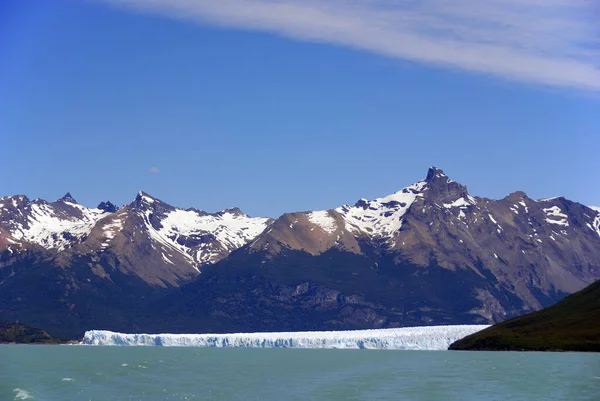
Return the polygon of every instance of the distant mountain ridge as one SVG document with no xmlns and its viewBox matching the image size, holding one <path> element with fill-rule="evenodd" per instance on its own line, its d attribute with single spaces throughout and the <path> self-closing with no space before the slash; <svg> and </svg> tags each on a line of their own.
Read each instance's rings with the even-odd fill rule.
<svg viewBox="0 0 600 401">
<path fill-rule="evenodd" d="M 202 267 L 216 262 L 258 235 L 272 220 L 268 218 L 251 218 L 237 209 L 228 209 L 215 213 L 207 213 L 200 210 L 177 208 L 140 191 L 132 202 L 120 208 L 109 202 L 103 202 L 96 208 L 91 209 L 78 204 L 69 193 L 53 203 L 38 199 L 32 201 L 23 195 L 0 198 L 0 318 L 10 321 L 18 320 L 62 336 L 77 337 L 90 327 L 113 327 L 128 328 L 133 314 L 144 308 L 147 302 L 194 279 Z"/>
<path fill-rule="evenodd" d="M 125 246 L 122 236 L 146 236 L 156 251 L 160 246 L 160 255 L 165 263 L 172 264 L 183 261 L 197 271 L 203 265 L 216 262 L 255 237 L 272 221 L 268 218 L 250 218 L 238 209 L 228 209 L 212 214 L 200 210 L 175 208 L 144 192 L 140 191 L 134 201 L 120 208 L 108 201 L 100 203 L 97 208 L 91 209 L 78 204 L 69 193 L 53 203 L 38 199 L 32 201 L 22 195 L 0 198 L 0 247 L 6 249 L 9 253 L 27 249 L 40 249 L 57 253 L 68 251 L 76 253 L 103 252 L 110 248 L 118 251 Z M 136 246 L 145 241 L 139 237 Z"/>
<path fill-rule="evenodd" d="M 466 187 L 450 179 L 439 169 L 431 167 L 425 179 L 386 197 L 373 200 L 362 199 L 353 206 L 344 205 L 334 209 L 284 214 L 255 239 L 215 265 L 206 269 L 200 277 L 169 298 L 166 314 L 174 317 L 172 326 L 227 331 L 241 327 L 246 331 L 360 329 L 411 325 L 492 323 L 549 305 L 600 277 L 600 217 L 597 211 L 562 197 L 537 201 L 518 191 L 498 201 L 471 196 Z M 187 319 L 180 323 L 176 317 L 194 315 L 200 324 L 196 327 Z"/>
<path fill-rule="evenodd" d="M 450 270 L 464 265 L 476 271 L 479 263 L 489 264 L 503 270 L 509 265 L 523 267 L 539 263 L 558 269 L 568 260 L 571 266 L 579 268 L 581 274 L 569 274 L 554 288 L 566 292 L 572 292 L 589 282 L 586 263 L 599 266 L 600 259 L 596 251 L 600 237 L 600 214 L 593 209 L 561 197 L 536 201 L 531 199 L 523 192 L 515 192 L 500 200 L 493 200 L 470 196 L 466 187 L 451 180 L 440 169 L 430 168 L 426 179 L 386 197 L 370 201 L 362 199 L 353 206 L 346 205 L 325 211 L 285 214 L 249 245 L 252 249 L 270 252 L 283 248 L 305 251 L 315 255 L 330 249 L 340 249 L 356 253 L 362 253 L 366 242 L 385 252 L 392 252 L 419 265 L 427 265 L 432 254 L 439 264 Z M 544 269 L 538 275 L 555 274 Z M 575 247 L 575 252 L 570 252 L 570 247 Z"/>
<path fill-rule="evenodd" d="M 276 219 L 249 217 L 236 208 L 214 213 L 174 207 L 141 191 L 131 203 L 119 208 L 105 201 L 92 210 L 78 204 L 70 194 L 52 203 L 19 195 L 0 198 L 0 318 L 22 321 L 60 335 L 80 335 L 84 330 L 101 328 L 127 332 L 142 330 L 193 332 L 351 329 L 440 324 L 492 323 L 546 306 L 600 278 L 600 211 L 560 197 L 533 201 L 523 192 L 514 192 L 503 199 L 493 200 L 470 195 L 466 187 L 450 179 L 441 169 L 431 167 L 423 180 L 385 197 L 321 211 L 287 213 Z"/>
</svg>

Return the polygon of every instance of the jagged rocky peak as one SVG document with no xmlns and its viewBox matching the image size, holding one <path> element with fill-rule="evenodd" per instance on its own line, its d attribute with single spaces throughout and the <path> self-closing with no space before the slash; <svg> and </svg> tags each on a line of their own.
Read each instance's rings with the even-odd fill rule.
<svg viewBox="0 0 600 401">
<path fill-rule="evenodd" d="M 73 203 L 77 204 L 77 201 L 74 199 L 70 193 L 71 192 L 67 192 L 64 196 L 57 200 L 58 202 Z"/>
<path fill-rule="evenodd" d="M 428 189 L 427 193 L 428 197 L 440 198 L 443 200 L 463 198 L 468 196 L 468 192 L 467 187 L 457 182 L 452 180 L 444 173 L 442 169 L 432 166 L 428 171 L 425 181 Z"/>
<path fill-rule="evenodd" d="M 0 209 L 15 209 L 23 206 L 30 203 L 29 198 L 24 195 L 15 195 L 13 196 L 7 196 L 0 199 Z"/>
<path fill-rule="evenodd" d="M 448 178 L 446 174 L 445 174 L 443 170 L 435 166 L 431 166 L 428 171 L 426 178 L 426 180 L 430 182 L 436 179 L 440 179 L 447 180 Z"/>
<path fill-rule="evenodd" d="M 140 202 L 148 202 L 152 203 L 155 199 L 152 196 L 145 192 L 140 190 L 137 194 L 135 201 Z"/>
<path fill-rule="evenodd" d="M 354 205 L 354 207 L 365 209 L 368 209 L 369 207 L 369 200 L 368 200 L 364 198 L 359 199 Z"/>
<path fill-rule="evenodd" d="M 241 211 L 238 207 L 233 207 L 235 208 L 228 208 L 223 210 L 219 212 L 217 212 L 217 215 L 221 216 L 227 214 L 229 214 L 237 216 L 246 216 L 246 214 Z"/>
<path fill-rule="evenodd" d="M 105 201 L 107 202 L 101 202 L 97 207 L 97 209 L 101 210 L 107 213 L 113 213 L 119 210 L 119 208 L 115 205 L 109 201 Z"/>
<path fill-rule="evenodd" d="M 158 199 L 143 191 L 139 191 L 133 203 L 135 207 L 143 209 L 148 208 L 154 208 L 158 205 L 168 205 L 159 199 Z"/>
<path fill-rule="evenodd" d="M 506 200 L 513 201 L 518 201 L 528 199 L 528 197 L 526 193 L 522 191 L 516 191 L 509 194 L 509 195 L 505 197 Z"/>
<path fill-rule="evenodd" d="M 128 206 L 149 222 L 153 228 L 158 230 L 162 228 L 162 219 L 164 219 L 168 213 L 177 209 L 155 197 L 154 197 L 143 191 L 139 191 L 134 201 Z"/>
</svg>

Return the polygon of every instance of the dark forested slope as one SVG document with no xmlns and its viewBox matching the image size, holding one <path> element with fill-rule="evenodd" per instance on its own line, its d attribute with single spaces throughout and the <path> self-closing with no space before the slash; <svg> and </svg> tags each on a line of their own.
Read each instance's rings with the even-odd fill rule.
<svg viewBox="0 0 600 401">
<path fill-rule="evenodd" d="M 500 323 L 489 328 L 460 340 L 449 346 L 453 350 L 533 350 L 542 351 L 553 350 L 576 351 L 593 351 L 600 352 L 600 280 L 584 289 L 547 308 Z"/>
</svg>

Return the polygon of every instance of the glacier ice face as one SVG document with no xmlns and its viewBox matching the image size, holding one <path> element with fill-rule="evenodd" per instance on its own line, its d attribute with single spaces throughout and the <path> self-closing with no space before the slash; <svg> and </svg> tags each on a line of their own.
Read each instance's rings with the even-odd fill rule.
<svg viewBox="0 0 600 401">
<path fill-rule="evenodd" d="M 86 345 L 115 346 L 166 346 L 209 347 L 241 347 L 264 348 L 331 348 L 354 349 L 385 349 L 408 350 L 446 350 L 450 344 L 464 337 L 489 327 L 485 325 L 456 325 L 454 326 L 434 326 L 348 331 L 311 332 L 249 333 L 223 334 L 126 334 L 100 330 L 87 331 L 81 344 Z"/>
</svg>

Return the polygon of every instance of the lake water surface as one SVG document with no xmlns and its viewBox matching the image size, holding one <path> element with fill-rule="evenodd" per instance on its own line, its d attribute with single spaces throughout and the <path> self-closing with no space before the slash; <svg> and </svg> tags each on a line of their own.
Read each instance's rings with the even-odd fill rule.
<svg viewBox="0 0 600 401">
<path fill-rule="evenodd" d="M 600 353 L 547 353 L 351 350 L 202 348 L 48 346 L 0 345 L 0 400 L 134 400 L 448 400 L 600 400 Z"/>
</svg>

